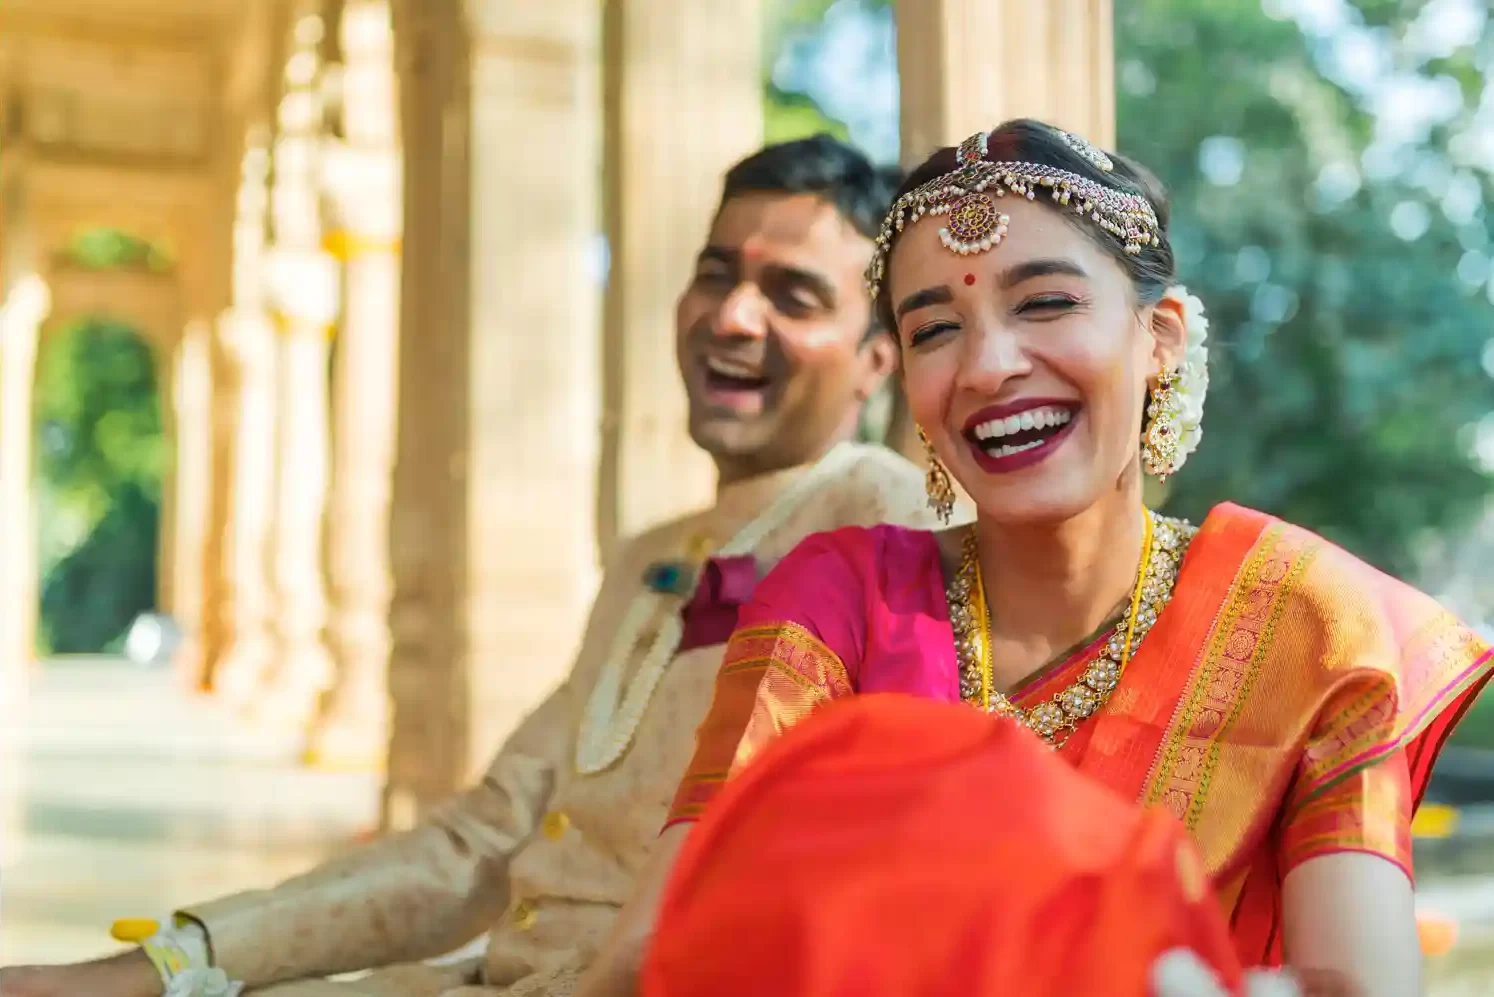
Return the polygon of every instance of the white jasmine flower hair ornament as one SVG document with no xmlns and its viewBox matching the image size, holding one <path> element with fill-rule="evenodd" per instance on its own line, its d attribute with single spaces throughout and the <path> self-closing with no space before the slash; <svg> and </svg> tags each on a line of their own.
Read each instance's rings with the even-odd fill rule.
<svg viewBox="0 0 1494 997">
<path fill-rule="evenodd" d="M 1178 301 L 1184 313 L 1186 332 L 1184 356 L 1177 370 L 1159 383 L 1148 410 L 1151 419 L 1143 436 L 1142 458 L 1148 472 L 1163 479 L 1179 470 L 1201 441 L 1203 410 L 1208 387 L 1208 350 L 1206 346 L 1208 322 L 1202 301 L 1181 285 L 1175 285 L 1164 291 L 1163 300 Z"/>
</svg>

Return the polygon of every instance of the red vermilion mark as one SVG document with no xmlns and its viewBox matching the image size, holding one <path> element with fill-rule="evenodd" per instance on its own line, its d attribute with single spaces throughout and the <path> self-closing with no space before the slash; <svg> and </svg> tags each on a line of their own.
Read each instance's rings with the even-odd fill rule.
<svg viewBox="0 0 1494 997">
<path fill-rule="evenodd" d="M 967 285 L 974 285 L 976 281 L 976 276 L 972 273 L 967 273 L 964 277 L 964 283 Z"/>
</svg>

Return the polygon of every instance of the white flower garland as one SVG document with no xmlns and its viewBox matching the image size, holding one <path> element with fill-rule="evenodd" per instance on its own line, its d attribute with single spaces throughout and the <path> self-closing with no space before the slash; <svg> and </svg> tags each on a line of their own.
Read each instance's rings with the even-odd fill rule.
<svg viewBox="0 0 1494 997">
<path fill-rule="evenodd" d="M 1207 336 L 1208 322 L 1202 301 L 1180 284 L 1166 289 L 1162 299 L 1177 301 L 1181 306 L 1185 317 L 1186 331 L 1185 353 L 1174 383 L 1169 408 L 1177 427 L 1178 437 L 1174 471 L 1181 468 L 1190 454 L 1197 449 L 1203 435 L 1202 424 L 1204 405 L 1209 384 Z"/>
</svg>

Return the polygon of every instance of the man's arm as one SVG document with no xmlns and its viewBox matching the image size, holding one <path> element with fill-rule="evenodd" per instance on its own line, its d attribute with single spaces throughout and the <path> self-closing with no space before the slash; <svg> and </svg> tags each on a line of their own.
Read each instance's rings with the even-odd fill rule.
<svg viewBox="0 0 1494 997">
<path fill-rule="evenodd" d="M 480 783 L 440 807 L 413 829 L 370 843 L 269 890 L 246 892 L 182 910 L 206 928 L 216 963 L 232 978 L 253 986 L 430 958 L 456 949 L 489 928 L 506 906 L 506 859 L 537 826 L 549 798 L 576 720 L 570 682 L 555 691 L 508 741 Z"/>
<path fill-rule="evenodd" d="M 216 964 L 251 988 L 279 981 L 327 975 L 435 957 L 462 946 L 492 926 L 508 904 L 507 860 L 537 828 L 555 787 L 557 773 L 570 764 L 581 699 L 588 694 L 596 666 L 608 647 L 636 584 L 635 562 L 648 545 L 640 538 L 607 558 L 601 588 L 592 607 L 576 661 L 568 678 L 510 737 L 479 784 L 435 810 L 412 830 L 371 843 L 268 891 L 245 893 L 183 910 L 206 928 Z"/>
<path fill-rule="evenodd" d="M 358 970 L 441 955 L 468 942 L 491 926 L 508 903 L 506 871 L 508 858 L 536 827 L 553 791 L 557 771 L 570 762 L 580 697 L 587 695 L 595 666 L 610 641 L 636 581 L 635 544 L 626 544 L 609 563 L 574 667 L 567 681 L 520 725 L 479 784 L 441 807 L 410 831 L 370 843 L 271 889 L 243 893 L 184 909 L 208 931 L 216 964 L 252 988 L 280 981 Z M 137 951 L 95 962 L 59 967 L 16 967 L 0 971 L 0 997 L 159 997 L 162 987 L 147 959 Z"/>
</svg>

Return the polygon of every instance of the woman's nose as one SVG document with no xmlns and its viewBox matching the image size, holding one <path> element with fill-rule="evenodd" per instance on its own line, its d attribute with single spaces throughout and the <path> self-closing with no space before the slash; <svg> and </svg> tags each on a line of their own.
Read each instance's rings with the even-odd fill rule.
<svg viewBox="0 0 1494 997">
<path fill-rule="evenodd" d="M 965 340 L 965 355 L 960 366 L 959 387 L 985 394 L 995 394 L 1012 378 L 1024 376 L 1032 371 L 1032 364 L 1023 343 L 1011 330 L 998 323 L 982 324 L 972 330 Z"/>
</svg>

